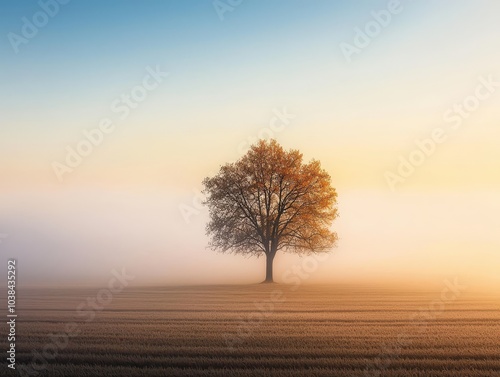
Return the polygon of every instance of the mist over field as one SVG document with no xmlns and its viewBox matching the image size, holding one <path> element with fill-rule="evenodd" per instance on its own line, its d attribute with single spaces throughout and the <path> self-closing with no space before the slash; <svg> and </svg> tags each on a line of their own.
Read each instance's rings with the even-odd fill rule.
<svg viewBox="0 0 500 377">
<path fill-rule="evenodd" d="M 22 192 L 2 196 L 1 212 L 9 221 L 1 224 L 9 235 L 2 244 L 4 260 L 14 253 L 21 261 L 23 278 L 19 284 L 34 285 L 57 285 L 61 284 L 101 286 L 107 282 L 111 269 L 125 267 L 136 275 L 134 285 L 246 284 L 259 282 L 263 278 L 264 258 L 249 258 L 220 254 L 206 249 L 205 225 L 208 212 L 203 208 L 186 223 L 178 209 L 179 202 L 188 202 L 180 193 L 167 196 L 162 192 L 139 189 L 130 192 L 87 189 L 64 192 Z M 500 208 L 500 201 L 495 194 L 486 192 L 480 195 L 445 192 L 430 194 L 393 194 L 339 189 L 339 217 L 333 226 L 340 236 L 338 246 L 304 283 L 333 283 L 360 284 L 437 285 L 445 278 L 457 276 L 478 290 L 491 289 L 498 291 L 497 267 L 500 263 L 497 245 L 496 231 L 500 226 L 496 213 Z M 276 257 L 275 267 L 277 280 L 283 282 L 281 277 L 286 270 L 303 262 L 305 257 L 283 254 Z"/>
</svg>

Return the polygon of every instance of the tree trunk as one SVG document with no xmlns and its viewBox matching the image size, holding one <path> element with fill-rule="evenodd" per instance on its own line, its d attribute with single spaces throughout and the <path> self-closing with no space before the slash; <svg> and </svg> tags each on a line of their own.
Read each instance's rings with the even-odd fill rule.
<svg viewBox="0 0 500 377">
<path fill-rule="evenodd" d="M 273 283 L 273 262 L 275 254 L 271 253 L 266 255 L 266 278 L 264 282 L 262 283 Z"/>
</svg>

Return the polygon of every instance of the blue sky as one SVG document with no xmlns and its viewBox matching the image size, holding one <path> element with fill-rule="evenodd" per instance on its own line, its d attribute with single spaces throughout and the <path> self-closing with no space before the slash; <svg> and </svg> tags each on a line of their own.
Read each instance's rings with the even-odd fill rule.
<svg viewBox="0 0 500 377">
<path fill-rule="evenodd" d="M 384 6 L 385 2 L 359 2 L 354 6 L 351 2 L 307 1 L 245 1 L 220 21 L 211 1 L 82 1 L 74 0 L 60 7 L 59 13 L 26 45 L 21 45 L 19 54 L 14 54 L 7 37 L 8 32 L 20 33 L 22 16 L 30 19 L 40 8 L 36 1 L 5 1 L 0 5 L 1 21 L 0 34 L 4 36 L 0 43 L 2 83 L 5 89 L 2 102 L 8 115 L 10 109 L 17 112 L 27 102 L 42 109 L 56 102 L 71 107 L 83 101 L 89 106 L 97 106 L 116 94 L 118 88 L 134 81 L 146 65 L 162 64 L 180 80 L 171 82 L 174 90 L 184 93 L 204 95 L 210 91 L 212 101 L 217 102 L 221 96 L 237 95 L 248 90 L 274 98 L 286 95 L 275 88 L 290 83 L 311 80 L 306 75 L 315 75 L 326 67 L 335 67 L 341 58 L 337 46 L 342 37 L 349 37 L 355 24 L 362 23 L 371 9 Z"/>
<path fill-rule="evenodd" d="M 393 17 L 391 24 L 352 65 L 346 64 L 339 48 L 339 43 L 352 40 L 354 27 L 361 27 L 371 18 L 370 11 L 387 8 L 387 1 L 244 1 L 231 12 L 226 12 L 224 22 L 219 19 L 211 1 L 73 1 L 61 6 L 58 14 L 15 54 L 7 37 L 8 32 L 20 33 L 22 16 L 30 19 L 41 8 L 36 1 L 8 1 L 0 3 L 0 55 L 0 78 L 2 82 L 1 109 L 6 120 L 16 119 L 21 124 L 32 124 L 31 116 L 22 111 L 28 104 L 32 112 L 45 115 L 54 131 L 61 127 L 70 127 L 65 121 L 64 109 L 80 118 L 106 104 L 124 88 L 134 84 L 148 65 L 161 64 L 173 74 L 170 84 L 173 102 L 188 94 L 190 101 L 204 101 L 207 107 L 229 101 L 295 101 L 305 92 L 324 97 L 325 92 L 335 100 L 338 92 L 332 94 L 330 88 L 341 87 L 348 80 L 355 90 L 362 90 L 368 80 L 374 84 L 393 79 L 399 80 L 398 71 L 407 77 L 409 72 L 421 69 L 428 73 L 442 74 L 443 62 L 437 63 L 427 57 L 451 46 L 459 53 L 461 48 L 451 37 L 460 35 L 466 27 L 464 16 L 470 10 L 466 2 L 453 2 L 453 12 L 446 6 L 428 1 L 402 1 L 403 12 Z M 46 113 L 54 104 L 61 105 L 58 114 Z M 418 53 L 410 46 L 425 40 L 427 45 L 418 46 Z M 469 17 L 484 17 L 479 9 Z M 399 54 L 401 47 L 408 44 L 406 54 Z M 457 23 L 461 23 L 459 31 L 454 29 Z M 477 30 L 465 31 L 472 36 Z"/>
</svg>

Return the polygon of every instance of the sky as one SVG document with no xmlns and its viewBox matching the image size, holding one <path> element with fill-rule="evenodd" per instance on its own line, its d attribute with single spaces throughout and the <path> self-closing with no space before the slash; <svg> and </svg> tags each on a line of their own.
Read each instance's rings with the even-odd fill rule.
<svg viewBox="0 0 500 377">
<path fill-rule="evenodd" d="M 262 137 L 275 137 L 285 148 L 300 149 L 306 161 L 316 158 L 329 173 L 338 192 L 339 217 L 332 226 L 341 238 L 328 259 L 317 262 L 291 255 L 278 255 L 275 261 L 275 280 L 284 281 L 297 266 L 311 270 L 300 278 L 305 283 L 377 284 L 382 282 L 442 284 L 443 280 L 458 277 L 472 287 L 498 287 L 500 186 L 498 140 L 500 136 L 499 5 L 498 1 L 307 1 L 303 0 L 161 1 L 5 0 L 0 3 L 0 252 L 3 264 L 9 258 L 19 259 L 20 285 L 100 285 L 110 279 L 112 270 L 125 268 L 135 276 L 134 284 L 221 284 L 258 282 L 264 278 L 264 259 L 225 255 L 206 249 L 208 242 L 204 230 L 209 214 L 199 205 L 201 181 L 225 163 L 241 158 L 249 144 Z"/>
</svg>

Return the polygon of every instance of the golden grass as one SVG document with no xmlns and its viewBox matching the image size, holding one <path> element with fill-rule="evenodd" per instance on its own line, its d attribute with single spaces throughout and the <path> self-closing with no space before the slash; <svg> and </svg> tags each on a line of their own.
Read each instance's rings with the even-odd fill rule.
<svg viewBox="0 0 500 377">
<path fill-rule="evenodd" d="M 500 303 L 496 298 L 465 293 L 456 300 L 446 304 L 443 312 L 429 311 L 429 304 L 440 297 L 440 292 L 418 292 L 358 289 L 322 286 L 304 286 L 293 293 L 289 286 L 273 285 L 228 286 L 128 289 L 115 296 L 112 302 L 90 322 L 84 322 L 85 317 L 76 315 L 75 308 L 89 297 L 95 297 L 98 290 L 26 290 L 19 294 L 17 356 L 17 364 L 30 364 L 33 350 L 41 351 L 50 342 L 49 333 L 61 333 L 67 323 L 77 321 L 81 334 L 71 340 L 42 373 L 46 376 L 311 376 L 500 376 Z M 424 313 L 429 318 L 425 323 L 411 318 L 416 313 Z M 270 306 L 272 291 L 281 291 L 280 302 L 276 301 Z M 1 339 L 2 347 L 6 349 L 5 339 Z"/>
</svg>

